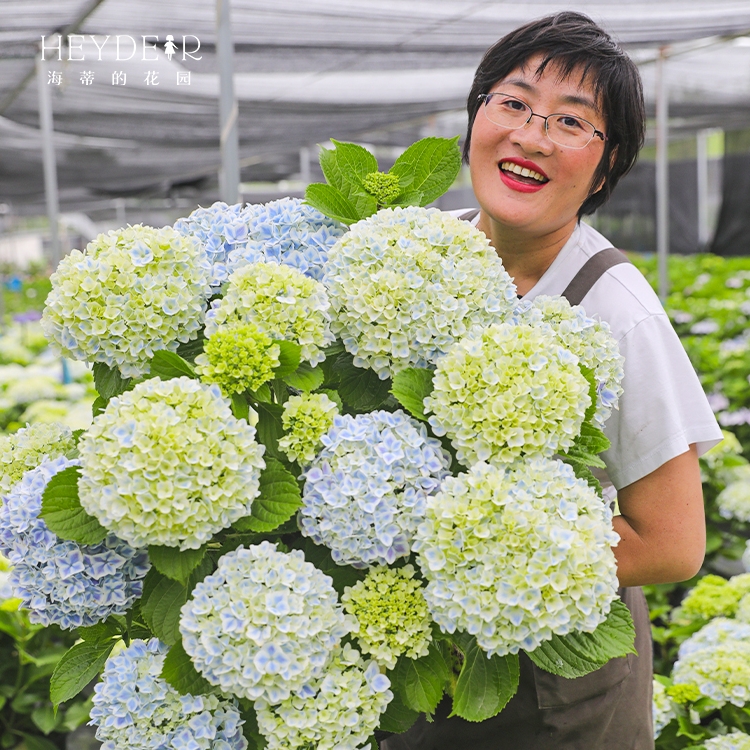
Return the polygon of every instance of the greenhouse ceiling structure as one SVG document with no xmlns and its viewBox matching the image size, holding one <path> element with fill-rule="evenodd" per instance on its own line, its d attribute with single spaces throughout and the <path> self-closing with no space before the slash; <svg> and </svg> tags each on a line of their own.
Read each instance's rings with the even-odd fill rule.
<svg viewBox="0 0 750 750">
<path fill-rule="evenodd" d="M 300 157 L 331 138 L 399 148 L 426 134 L 453 135 L 463 133 L 465 97 L 483 51 L 506 32 L 527 21 L 562 9 L 586 12 L 616 36 L 641 66 L 650 110 L 654 111 L 656 57 L 664 49 L 671 133 L 690 133 L 707 127 L 750 128 L 750 12 L 750 0 L 658 0 L 627 2 L 616 0 L 571 3 L 434 0 L 231 0 L 231 26 L 241 179 L 278 181 L 305 172 Z M 61 208 L 73 210 L 115 197 L 140 194 L 169 195 L 190 186 L 199 199 L 214 190 L 220 164 L 219 79 L 216 0 L 0 0 L 0 200 L 21 211 L 45 210 L 39 89 L 44 85 L 51 109 Z M 43 40 L 45 61 L 37 68 Z"/>
</svg>

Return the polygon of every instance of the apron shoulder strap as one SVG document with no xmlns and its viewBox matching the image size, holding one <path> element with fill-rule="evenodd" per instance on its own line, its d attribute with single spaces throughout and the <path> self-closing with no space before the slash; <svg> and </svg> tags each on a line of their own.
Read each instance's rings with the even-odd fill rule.
<svg viewBox="0 0 750 750">
<path fill-rule="evenodd" d="M 480 209 L 471 209 L 456 217 L 462 220 L 470 222 L 480 213 Z"/>
<path fill-rule="evenodd" d="M 563 292 L 562 296 L 566 298 L 571 305 L 579 305 L 590 290 L 602 275 L 613 266 L 623 263 L 629 263 L 628 258 L 618 249 L 611 247 L 597 252 L 587 260 Z"/>
</svg>

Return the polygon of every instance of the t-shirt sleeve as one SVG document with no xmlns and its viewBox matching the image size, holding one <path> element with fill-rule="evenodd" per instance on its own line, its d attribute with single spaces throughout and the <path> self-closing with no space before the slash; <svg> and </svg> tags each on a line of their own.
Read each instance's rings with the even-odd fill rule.
<svg viewBox="0 0 750 750">
<path fill-rule="evenodd" d="M 612 446 L 602 455 L 611 481 L 618 490 L 649 474 L 671 459 L 685 452 L 695 442 L 700 456 L 722 440 L 722 435 L 698 378 L 679 339 L 665 314 L 651 314 L 639 322 L 623 336 L 619 343 L 624 362 L 623 392 L 618 409 L 613 411 L 604 427 Z"/>
</svg>

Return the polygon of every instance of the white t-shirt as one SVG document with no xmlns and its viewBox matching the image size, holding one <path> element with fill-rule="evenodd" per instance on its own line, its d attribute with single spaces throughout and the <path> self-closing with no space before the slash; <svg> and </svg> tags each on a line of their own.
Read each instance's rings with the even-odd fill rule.
<svg viewBox="0 0 750 750">
<path fill-rule="evenodd" d="M 671 459 L 685 452 L 695 442 L 699 456 L 721 441 L 722 435 L 695 371 L 656 294 L 637 268 L 624 262 L 607 270 L 580 303 L 587 314 L 608 322 L 624 358 L 623 392 L 617 410 L 613 410 L 603 430 L 611 442 L 611 448 L 601 455 L 608 469 L 597 473 L 605 488 L 612 486 L 618 490 L 647 475 Z M 523 297 L 530 300 L 540 295 L 557 295 L 562 293 L 587 259 L 599 251 L 613 245 L 586 223 L 580 223 L 539 282 Z M 465 210 L 450 212 L 456 216 L 464 214 Z"/>
</svg>

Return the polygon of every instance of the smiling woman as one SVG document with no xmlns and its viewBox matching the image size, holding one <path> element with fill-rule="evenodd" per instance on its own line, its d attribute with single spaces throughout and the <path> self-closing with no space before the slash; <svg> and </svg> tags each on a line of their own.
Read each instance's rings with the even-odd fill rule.
<svg viewBox="0 0 750 750">
<path fill-rule="evenodd" d="M 652 748 L 650 623 L 641 585 L 690 579 L 700 568 L 705 548 L 705 529 L 698 456 L 720 441 L 722 436 L 692 367 L 660 303 L 644 278 L 607 240 L 580 219 L 603 205 L 622 176 L 633 166 L 644 138 L 645 116 L 641 82 L 635 65 L 602 29 L 581 13 L 566 12 L 534 21 L 504 37 L 487 51 L 478 69 L 468 99 L 469 127 L 464 151 L 480 210 L 457 214 L 472 221 L 487 235 L 524 300 L 563 294 L 584 306 L 586 313 L 608 323 L 624 358 L 623 393 L 618 411 L 614 411 L 603 428 L 612 445 L 602 456 L 607 468 L 599 474 L 608 501 L 618 500 L 621 514 L 613 520 L 620 541 L 615 548 L 620 594 L 635 620 L 637 654 L 615 660 L 585 677 L 568 679 L 542 672 L 522 655 L 519 691 L 499 715 L 477 725 L 449 715 L 449 701 L 439 705 L 433 722 L 420 721 L 405 734 L 386 740 L 386 750 L 595 750 L 648 750 Z M 600 274 L 581 282 L 598 262 Z M 578 299 L 572 299 L 572 287 L 579 286 Z M 599 262 L 614 257 L 615 265 Z"/>
</svg>

